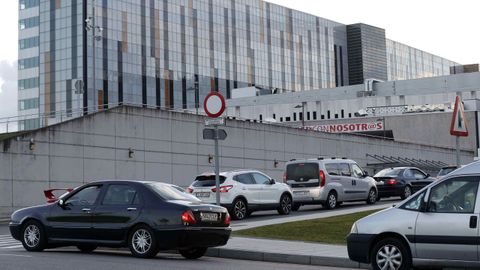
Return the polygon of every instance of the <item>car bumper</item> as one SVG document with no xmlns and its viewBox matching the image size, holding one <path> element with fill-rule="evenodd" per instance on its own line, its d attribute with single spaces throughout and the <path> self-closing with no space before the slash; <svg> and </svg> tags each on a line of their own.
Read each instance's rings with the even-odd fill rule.
<svg viewBox="0 0 480 270">
<path fill-rule="evenodd" d="M 379 197 L 383 197 L 400 196 L 403 194 L 404 186 L 377 186 L 378 192 Z"/>
<path fill-rule="evenodd" d="M 228 241 L 231 233 L 231 228 L 203 228 L 189 227 L 182 230 L 165 231 L 157 230 L 156 233 L 157 239 L 159 239 L 159 244 L 161 249 L 184 249 L 198 247 L 212 247 L 221 246 L 225 245 Z"/>
<path fill-rule="evenodd" d="M 347 237 L 347 247 L 349 258 L 354 261 L 362 263 L 370 263 L 370 258 L 369 254 L 372 241 L 376 235 L 366 234 L 349 234 Z"/>
<path fill-rule="evenodd" d="M 21 227 L 22 227 L 20 223 L 9 222 L 9 229 L 11 234 L 14 239 L 19 240 L 21 239 Z"/>
</svg>

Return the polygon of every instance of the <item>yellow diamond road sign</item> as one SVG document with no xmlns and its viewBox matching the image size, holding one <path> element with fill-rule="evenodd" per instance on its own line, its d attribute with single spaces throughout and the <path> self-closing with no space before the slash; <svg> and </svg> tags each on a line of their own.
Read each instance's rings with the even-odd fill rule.
<svg viewBox="0 0 480 270">
<path fill-rule="evenodd" d="M 459 96 L 457 96 L 455 100 L 454 110 L 453 112 L 450 130 L 450 134 L 456 136 L 468 136 L 468 132 L 467 125 L 465 117 L 463 104 L 461 101 Z"/>
</svg>

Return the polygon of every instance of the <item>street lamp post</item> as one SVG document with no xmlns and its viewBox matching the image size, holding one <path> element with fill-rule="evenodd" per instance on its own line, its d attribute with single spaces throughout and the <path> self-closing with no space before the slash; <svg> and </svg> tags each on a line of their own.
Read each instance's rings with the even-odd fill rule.
<svg viewBox="0 0 480 270">
<path fill-rule="evenodd" d="M 95 47 L 96 42 L 101 40 L 102 38 L 101 34 L 103 30 L 103 28 L 96 25 L 96 17 L 95 4 L 95 0 L 92 0 L 92 16 L 87 18 L 85 21 L 85 27 L 86 31 L 91 31 L 92 33 L 92 45 L 93 53 L 92 51 L 93 61 L 93 85 L 92 83 L 93 89 L 93 107 L 95 111 L 96 97 L 98 95 L 96 92 L 96 45 Z M 87 102 L 87 112 L 88 110 L 88 100 Z"/>
<path fill-rule="evenodd" d="M 302 120 L 301 118 L 302 122 L 302 128 L 305 127 L 305 102 L 303 102 L 300 104 L 295 106 L 294 108 L 302 108 L 302 118 L 301 116 Z"/>
</svg>

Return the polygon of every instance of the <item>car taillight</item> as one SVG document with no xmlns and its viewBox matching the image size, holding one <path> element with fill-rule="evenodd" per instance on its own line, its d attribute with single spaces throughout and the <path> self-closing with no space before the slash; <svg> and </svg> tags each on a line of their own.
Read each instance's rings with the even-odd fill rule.
<svg viewBox="0 0 480 270">
<path fill-rule="evenodd" d="M 321 180 L 320 185 L 322 187 L 326 186 L 325 185 L 325 178 L 326 180 L 325 174 L 323 170 L 320 170 L 319 172 L 320 182 Z"/>
<path fill-rule="evenodd" d="M 186 225 L 194 225 L 196 222 L 195 218 L 191 210 L 187 210 L 182 214 L 181 219 L 185 226 Z"/>
<path fill-rule="evenodd" d="M 189 193 L 193 193 L 193 189 L 189 187 L 185 190 Z"/>
<path fill-rule="evenodd" d="M 284 172 L 283 177 L 283 182 L 286 183 L 287 183 L 287 176 L 286 172 Z"/>
<path fill-rule="evenodd" d="M 394 179 L 390 179 L 388 180 L 387 180 L 386 184 L 389 185 L 394 185 L 398 182 Z"/>
<path fill-rule="evenodd" d="M 227 212 L 225 216 L 224 224 L 228 226 L 229 226 L 231 222 L 231 218 L 228 212 Z"/>
<path fill-rule="evenodd" d="M 220 186 L 220 193 L 226 193 L 231 189 L 234 187 L 231 185 L 227 185 L 229 186 Z M 212 188 L 212 190 L 211 188 L 212 192 L 216 192 L 216 188 Z"/>
</svg>

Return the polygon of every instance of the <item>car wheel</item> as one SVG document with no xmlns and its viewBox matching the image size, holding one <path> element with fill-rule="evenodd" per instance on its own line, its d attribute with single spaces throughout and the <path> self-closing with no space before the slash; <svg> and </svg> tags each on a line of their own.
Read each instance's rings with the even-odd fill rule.
<svg viewBox="0 0 480 270">
<path fill-rule="evenodd" d="M 280 204 L 277 210 L 280 215 L 289 215 L 292 209 L 292 200 L 290 196 L 286 194 L 283 194 L 280 199 Z"/>
<path fill-rule="evenodd" d="M 386 238 L 376 243 L 372 251 L 371 258 L 372 268 L 375 270 L 385 269 L 394 270 L 403 270 L 410 269 L 411 265 L 411 257 L 408 250 L 403 242 L 395 238 Z"/>
<path fill-rule="evenodd" d="M 293 204 L 292 207 L 292 211 L 298 211 L 300 209 L 301 205 L 299 204 Z"/>
<path fill-rule="evenodd" d="M 236 199 L 233 203 L 232 211 L 231 215 L 233 219 L 237 220 L 241 220 L 245 218 L 246 218 L 248 212 L 247 203 L 242 199 Z"/>
<path fill-rule="evenodd" d="M 411 196 L 412 195 L 412 191 L 410 186 L 407 185 L 407 187 L 406 185 L 401 196 L 401 198 L 402 200 L 407 198 Z"/>
<path fill-rule="evenodd" d="M 327 197 L 327 202 L 326 200 L 325 207 L 328 209 L 333 209 L 337 207 L 337 196 L 335 192 L 334 191 L 330 191 Z"/>
<path fill-rule="evenodd" d="M 128 239 L 128 245 L 131 252 L 135 257 L 144 258 L 149 258 L 154 257 L 158 253 L 157 242 L 154 234 L 151 228 L 145 225 L 139 225 L 134 228 L 131 232 Z"/>
<path fill-rule="evenodd" d="M 22 232 L 22 236 L 21 241 L 24 248 L 28 251 L 42 251 L 46 246 L 47 241 L 45 232 L 42 224 L 35 220 L 29 220 L 23 227 Z"/>
<path fill-rule="evenodd" d="M 205 255 L 207 248 L 193 248 L 189 249 L 179 250 L 179 252 L 184 258 L 189 259 L 197 259 Z"/>
<path fill-rule="evenodd" d="M 95 250 L 98 247 L 95 245 L 78 245 L 76 246 L 81 252 L 85 253 L 89 253 Z"/>
<path fill-rule="evenodd" d="M 367 201 L 366 199 L 367 204 L 375 204 L 377 201 L 377 193 L 375 189 L 373 188 L 371 190 L 370 188 L 370 192 L 369 190 Z"/>
</svg>

